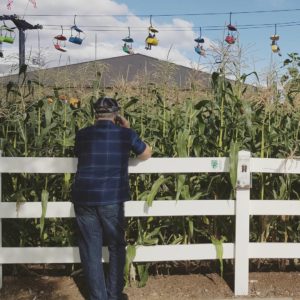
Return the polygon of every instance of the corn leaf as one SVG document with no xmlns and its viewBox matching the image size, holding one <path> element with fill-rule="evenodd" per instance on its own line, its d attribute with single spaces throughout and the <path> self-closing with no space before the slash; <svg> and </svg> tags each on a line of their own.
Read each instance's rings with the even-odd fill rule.
<svg viewBox="0 0 300 300">
<path fill-rule="evenodd" d="M 48 201 L 49 197 L 49 192 L 43 188 L 41 196 L 42 214 L 40 220 L 40 236 L 42 239 L 44 227 L 45 222 L 45 218 L 46 214 Z"/>
</svg>

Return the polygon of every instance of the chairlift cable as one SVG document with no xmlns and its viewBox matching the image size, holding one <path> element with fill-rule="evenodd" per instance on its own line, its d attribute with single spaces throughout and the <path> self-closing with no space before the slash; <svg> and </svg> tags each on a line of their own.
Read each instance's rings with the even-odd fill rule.
<svg viewBox="0 0 300 300">
<path fill-rule="evenodd" d="M 26 14 L 26 10 L 27 12 L 28 6 L 30 1 L 28 0 L 26 6 L 24 10 L 23 17 L 22 16 L 23 20 Z"/>
<path fill-rule="evenodd" d="M 80 27 L 87 28 L 91 28 L 85 31 L 113 31 L 120 32 L 128 30 L 128 26 L 101 25 L 83 25 Z M 257 29 L 274 27 L 275 23 L 264 23 L 260 24 L 245 24 L 239 25 L 239 30 L 252 29 Z M 193 31 L 200 28 L 198 26 L 186 27 L 173 27 L 168 26 L 164 27 L 160 27 L 160 31 Z M 293 22 L 288 22 L 276 23 L 276 27 L 287 27 L 298 26 L 300 25 L 300 21 L 291 21 Z M 202 29 L 205 29 L 205 31 L 210 31 L 223 30 L 225 25 L 211 25 L 209 26 L 202 26 Z M 44 24 L 43 27 L 51 30 L 51 27 L 59 28 L 59 27 L 63 26 L 58 24 Z M 140 27 L 130 26 L 132 31 L 144 31 L 146 27 Z M 70 25 L 62 25 L 68 28 Z"/>
<path fill-rule="evenodd" d="M 185 13 L 163 14 L 151 14 L 152 17 L 169 17 L 190 16 L 202 16 L 227 15 L 231 13 L 232 15 L 245 14 L 255 14 L 272 13 L 287 12 L 296 11 L 300 11 L 300 8 L 295 8 L 293 9 L 281 9 L 265 10 L 243 11 L 220 12 L 195 13 Z M 138 17 L 145 17 L 145 18 L 149 17 L 149 14 L 79 14 L 76 16 L 81 17 L 129 17 L 133 16 Z M 28 14 L 25 16 L 30 17 L 74 17 L 74 15 L 66 14 Z"/>
</svg>

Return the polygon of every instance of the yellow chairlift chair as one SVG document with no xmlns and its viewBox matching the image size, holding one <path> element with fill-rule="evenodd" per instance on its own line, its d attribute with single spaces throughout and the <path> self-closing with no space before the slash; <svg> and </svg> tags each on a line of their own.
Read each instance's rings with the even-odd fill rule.
<svg viewBox="0 0 300 300">
<path fill-rule="evenodd" d="M 145 41 L 146 45 L 145 49 L 150 51 L 152 46 L 157 46 L 159 42 L 156 36 L 156 33 L 160 32 L 155 28 L 152 25 L 152 16 L 150 16 L 150 26 L 148 28 L 148 36 L 147 36 Z"/>
</svg>

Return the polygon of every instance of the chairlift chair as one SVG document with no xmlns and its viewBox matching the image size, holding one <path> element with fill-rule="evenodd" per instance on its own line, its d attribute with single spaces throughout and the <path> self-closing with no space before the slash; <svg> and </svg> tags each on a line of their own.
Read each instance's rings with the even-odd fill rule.
<svg viewBox="0 0 300 300">
<path fill-rule="evenodd" d="M 231 17 L 232 13 L 230 11 L 229 25 L 228 23 L 227 28 L 228 32 L 227 35 L 225 39 L 225 42 L 230 45 L 235 44 L 236 40 L 236 36 L 235 36 L 234 32 L 237 32 L 237 27 L 231 24 Z"/>
<path fill-rule="evenodd" d="M 83 30 L 80 29 L 76 24 L 76 14 L 74 17 L 74 24 L 71 28 L 71 36 L 69 38 L 69 42 L 79 45 L 81 45 L 84 39 L 81 35 L 82 34 L 84 34 Z M 74 33 L 75 31 L 75 35 Z"/>
<path fill-rule="evenodd" d="M 202 31 L 200 26 L 200 36 L 193 40 L 198 44 L 194 47 L 195 52 L 200 55 L 203 56 L 207 55 L 206 54 L 206 52 L 203 45 L 205 41 L 203 37 L 202 39 Z"/>
<path fill-rule="evenodd" d="M 280 53 L 280 48 L 277 44 L 276 41 L 272 41 L 271 48 L 272 52 L 275 53 L 276 53 L 280 56 L 282 56 L 281 51 Z"/>
<path fill-rule="evenodd" d="M 235 44 L 236 39 L 233 35 L 229 34 L 228 34 L 225 39 L 225 43 L 226 42 L 230 45 Z"/>
<path fill-rule="evenodd" d="M 127 37 L 126 37 L 121 40 L 125 42 L 124 43 L 122 49 L 125 53 L 130 54 L 134 54 L 133 47 L 132 48 L 132 44 L 134 41 L 132 37 L 131 39 L 130 32 L 130 27 L 128 27 L 128 33 L 129 33 Z"/>
<path fill-rule="evenodd" d="M 275 43 L 274 44 L 274 40 L 271 45 L 271 49 L 273 53 L 278 53 L 280 50 L 279 46 Z"/>
<path fill-rule="evenodd" d="M 196 53 L 200 55 L 201 56 L 205 56 L 206 54 L 206 52 L 202 45 L 199 44 L 194 47 Z"/>
<path fill-rule="evenodd" d="M 122 48 L 123 51 L 128 54 L 134 54 L 134 52 L 132 48 L 133 47 L 128 44 L 126 43 L 125 42 Z"/>
<path fill-rule="evenodd" d="M 151 32 L 149 32 L 149 34 L 146 39 L 146 45 L 147 43 L 146 48 L 147 50 L 151 50 L 152 45 L 153 46 L 157 46 L 158 44 L 158 40 L 155 35 L 156 34 L 151 34 Z"/>
<path fill-rule="evenodd" d="M 4 23 L 1 27 L 0 25 L 0 42 L 5 43 L 13 44 L 15 39 L 15 33 L 14 31 L 15 27 L 9 27 L 3 22 Z"/>
<path fill-rule="evenodd" d="M 277 53 L 280 57 L 281 56 L 280 49 L 277 43 L 280 37 L 281 36 L 277 35 L 277 26 L 275 23 L 275 30 L 274 35 L 270 36 L 271 42 L 272 40 L 271 45 L 271 49 L 273 53 Z"/>
<path fill-rule="evenodd" d="M 147 36 L 145 41 L 146 45 L 145 49 L 150 51 L 152 46 L 157 46 L 159 41 L 158 40 L 156 37 L 156 33 L 160 32 L 155 28 L 153 27 L 152 22 L 152 16 L 150 16 L 150 26 L 148 28 L 148 36 Z"/>
<path fill-rule="evenodd" d="M 66 46 L 66 40 L 67 40 L 66 36 L 63 35 L 63 28 L 61 25 L 61 30 L 62 30 L 61 34 L 58 35 L 54 37 L 54 45 L 55 49 L 62 52 L 66 52 L 67 51 Z"/>
</svg>

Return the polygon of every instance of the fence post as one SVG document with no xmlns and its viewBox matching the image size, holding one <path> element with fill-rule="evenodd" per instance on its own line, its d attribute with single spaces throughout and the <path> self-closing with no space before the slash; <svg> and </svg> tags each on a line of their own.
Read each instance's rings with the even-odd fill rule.
<svg viewBox="0 0 300 300">
<path fill-rule="evenodd" d="M 3 271 L 2 264 L 0 264 L 0 289 L 2 288 L 3 282 Z M 2 220 L 0 217 L 0 250 L 2 247 Z M 0 204 L 2 200 L 2 175 L 0 171 Z M 0 159 L 2 155 L 2 150 L 0 148 Z"/>
<path fill-rule="evenodd" d="M 235 238 L 235 283 L 234 285 L 235 295 L 248 295 L 249 264 L 248 245 L 249 247 L 249 208 L 251 180 L 250 169 L 250 161 L 251 153 L 248 151 L 239 151 L 238 156 L 237 174 L 236 207 L 236 215 Z"/>
</svg>

